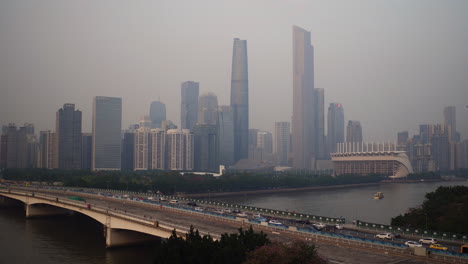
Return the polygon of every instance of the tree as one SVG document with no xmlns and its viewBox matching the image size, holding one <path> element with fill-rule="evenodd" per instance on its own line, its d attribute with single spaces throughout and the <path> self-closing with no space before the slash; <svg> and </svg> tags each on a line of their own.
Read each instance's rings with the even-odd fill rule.
<svg viewBox="0 0 468 264">
<path fill-rule="evenodd" d="M 316 245 L 300 240 L 296 240 L 289 244 L 277 243 L 272 243 L 268 245 L 265 245 L 249 253 L 247 259 L 243 264 L 317 264 L 328 263 L 318 255 Z"/>
</svg>

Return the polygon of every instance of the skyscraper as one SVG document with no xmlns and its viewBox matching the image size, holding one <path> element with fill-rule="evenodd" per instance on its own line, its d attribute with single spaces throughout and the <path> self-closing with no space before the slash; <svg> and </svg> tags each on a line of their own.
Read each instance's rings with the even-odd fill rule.
<svg viewBox="0 0 468 264">
<path fill-rule="evenodd" d="M 159 101 L 153 101 L 150 106 L 150 111 L 149 115 L 152 123 L 152 128 L 161 128 L 161 124 L 163 120 L 166 120 L 166 109 L 165 104 Z"/>
<path fill-rule="evenodd" d="M 56 133 L 49 131 L 40 131 L 40 135 L 39 142 L 40 140 L 41 157 L 41 161 L 38 167 L 43 168 L 50 169 L 54 169 L 58 168 L 58 158 L 57 151 L 58 149 L 56 145 L 58 141 L 56 137 Z"/>
<path fill-rule="evenodd" d="M 257 134 L 257 148 L 263 149 L 262 150 L 262 152 L 271 154 L 272 152 L 273 154 L 273 137 L 272 133 L 266 131 L 262 131 Z"/>
<path fill-rule="evenodd" d="M 275 125 L 275 144 L 274 148 L 277 156 L 277 163 L 282 166 L 284 166 L 288 165 L 289 140 L 290 134 L 290 123 L 288 122 L 276 122 Z"/>
<path fill-rule="evenodd" d="M 314 92 L 314 74 L 313 47 L 311 44 L 311 37 L 309 32 L 297 26 L 293 26 L 293 109 L 292 126 L 293 148 L 293 167 L 301 169 L 313 169 L 315 157 L 314 152 L 315 148 L 314 143 L 315 134 L 314 125 Z"/>
<path fill-rule="evenodd" d="M 167 138 L 167 168 L 170 170 L 193 170 L 194 160 L 194 137 L 190 130 L 186 129 L 178 130 L 180 129 L 169 129 L 166 136 Z"/>
<path fill-rule="evenodd" d="M 361 123 L 358 121 L 349 120 L 348 122 L 347 129 L 346 142 L 363 142 L 362 131 Z"/>
<path fill-rule="evenodd" d="M 247 41 L 236 38 L 235 37 L 233 45 L 232 70 L 231 79 L 231 108 L 233 113 L 234 127 L 234 164 L 241 159 L 248 159 L 248 136 L 249 122 L 248 77 L 248 75 Z"/>
<path fill-rule="evenodd" d="M 164 129 L 160 128 L 154 128 L 156 129 L 151 129 L 150 133 L 151 151 L 151 169 L 156 170 L 164 170 L 165 168 L 166 152 L 166 132 Z"/>
<path fill-rule="evenodd" d="M 343 106 L 339 103 L 330 103 L 328 110 L 327 127 L 327 145 L 329 153 L 335 153 L 337 150 L 337 143 L 344 143 L 344 113 Z"/>
<path fill-rule="evenodd" d="M 218 129 L 217 125 L 209 124 L 197 124 L 194 128 L 193 132 L 194 136 L 194 164 L 195 170 L 200 171 L 216 171 L 219 165 L 218 160 L 219 153 L 218 136 Z"/>
<path fill-rule="evenodd" d="M 221 165 L 234 165 L 234 137 L 233 116 L 232 111 L 230 106 L 225 105 L 219 107 L 218 115 L 219 121 L 218 120 L 219 128 L 219 161 Z"/>
<path fill-rule="evenodd" d="M 92 170 L 121 170 L 121 130 L 122 108 L 122 98 L 95 96 L 93 103 L 93 114 L 92 131 L 93 149 Z"/>
<path fill-rule="evenodd" d="M 181 129 L 193 129 L 197 121 L 198 111 L 199 82 L 187 81 L 182 83 L 181 88 Z"/>
<path fill-rule="evenodd" d="M 198 112 L 198 119 L 197 123 L 199 124 L 203 124 L 216 125 L 218 121 L 218 103 L 217 96 L 213 93 L 205 93 L 207 94 L 203 94 L 199 97 Z"/>
<path fill-rule="evenodd" d="M 148 170 L 149 168 L 149 135 L 150 129 L 146 127 L 141 127 L 135 130 L 134 137 L 134 170 Z"/>
<path fill-rule="evenodd" d="M 61 169 L 81 169 L 82 133 L 81 129 L 82 121 L 82 115 L 81 111 L 75 109 L 75 104 L 64 104 L 62 108 L 57 111 L 56 116 L 56 131 L 58 151 L 58 167 Z"/>
<path fill-rule="evenodd" d="M 457 134 L 456 127 L 456 108 L 453 106 L 449 106 L 444 108 L 444 123 L 448 130 L 449 136 L 449 141 L 459 141 Z"/>
<path fill-rule="evenodd" d="M 314 91 L 314 130 L 315 128 L 314 136 L 315 134 L 314 142 L 315 150 L 314 148 L 315 153 L 315 157 L 320 160 L 327 159 L 325 136 L 325 120 L 324 115 L 325 117 L 324 110 L 324 88 L 315 88 Z"/>
<path fill-rule="evenodd" d="M 81 168 L 83 169 L 87 169 L 87 170 L 91 169 L 92 159 L 92 134 L 90 133 L 82 133 L 82 153 L 81 164 L 82 162 Z"/>
</svg>

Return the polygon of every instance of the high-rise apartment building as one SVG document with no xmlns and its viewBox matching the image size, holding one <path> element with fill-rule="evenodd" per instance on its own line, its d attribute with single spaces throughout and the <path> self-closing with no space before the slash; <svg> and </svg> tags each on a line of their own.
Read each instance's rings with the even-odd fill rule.
<svg viewBox="0 0 468 264">
<path fill-rule="evenodd" d="M 181 88 L 181 129 L 193 129 L 197 122 L 198 112 L 199 82 L 187 81 L 182 83 Z"/>
<path fill-rule="evenodd" d="M 23 126 L 18 128 L 13 124 L 9 124 L 8 129 L 6 135 L 6 168 L 33 168 L 37 166 L 37 148 L 36 150 L 37 141 L 34 135 L 34 126 L 31 124 L 26 124 Z"/>
<path fill-rule="evenodd" d="M 57 111 L 56 116 L 56 128 L 58 152 L 58 165 L 60 169 L 81 169 L 82 133 L 81 129 L 82 121 L 82 115 L 81 111 L 75 109 L 75 104 L 64 104 L 62 108 Z"/>
<path fill-rule="evenodd" d="M 125 131 L 123 135 L 122 144 L 121 166 L 121 170 L 124 171 L 133 171 L 134 169 L 134 156 L 135 146 L 134 148 L 135 142 L 135 129 L 130 129 L 126 131 Z"/>
<path fill-rule="evenodd" d="M 293 167 L 300 169 L 313 169 L 315 162 L 314 149 L 315 151 L 314 140 L 315 136 L 314 121 L 315 114 L 314 113 L 314 68 L 313 47 L 311 44 L 311 36 L 309 32 L 297 26 L 293 26 L 293 109 L 292 126 L 293 148 Z"/>
<path fill-rule="evenodd" d="M 187 170 L 194 170 L 194 135 L 187 129 L 171 129 L 167 131 L 166 139 L 167 149 L 167 168 L 170 170 L 178 170 L 182 171 Z"/>
<path fill-rule="evenodd" d="M 316 159 L 321 160 L 327 159 L 328 157 L 326 149 L 325 125 L 325 123 L 324 89 L 322 88 L 315 88 L 314 91 L 314 128 L 315 130 L 314 135 L 315 135 L 314 142 L 315 150 L 314 148 Z"/>
<path fill-rule="evenodd" d="M 338 103 L 330 103 L 328 110 L 327 127 L 327 147 L 329 153 L 335 153 L 337 150 L 337 143 L 344 143 L 344 112 L 342 104 Z"/>
<path fill-rule="evenodd" d="M 362 129 L 361 124 L 359 121 L 349 120 L 348 123 L 347 127 L 346 142 L 362 142 L 363 140 L 362 133 Z"/>
<path fill-rule="evenodd" d="M 219 107 L 218 115 L 219 133 L 219 161 L 221 165 L 225 165 L 229 166 L 234 164 L 234 131 L 233 114 L 230 106 L 225 105 Z"/>
<path fill-rule="evenodd" d="M 456 110 L 455 106 L 449 106 L 444 108 L 444 114 L 443 112 L 444 118 L 444 123 L 448 130 L 449 140 L 450 141 L 455 141 L 455 142 L 459 141 L 457 134 L 456 127 Z"/>
<path fill-rule="evenodd" d="M 165 163 L 166 161 L 166 132 L 164 129 L 160 128 L 154 128 L 156 129 L 151 129 L 150 133 L 151 151 L 151 169 L 156 170 L 164 170 L 166 167 Z"/>
<path fill-rule="evenodd" d="M 194 140 L 194 166 L 196 171 L 217 171 L 219 164 L 218 160 L 219 152 L 218 126 L 215 124 L 198 124 L 193 128 Z"/>
<path fill-rule="evenodd" d="M 217 125 L 218 121 L 218 103 L 217 96 L 213 93 L 205 93 L 207 94 L 203 94 L 199 97 L 198 110 L 198 119 L 197 123 L 202 124 Z"/>
<path fill-rule="evenodd" d="M 403 132 L 398 132 L 397 137 L 397 145 L 399 146 L 403 145 L 406 145 L 409 139 L 409 135 L 408 131 L 401 131 Z"/>
<path fill-rule="evenodd" d="M 38 167 L 43 168 L 50 169 L 54 169 L 58 168 L 58 149 L 57 145 L 58 139 L 57 141 L 56 133 L 49 131 L 41 131 L 39 139 L 40 147 L 41 152 L 40 153 L 41 158 L 40 159 L 41 161 Z"/>
<path fill-rule="evenodd" d="M 248 95 L 249 91 L 248 86 L 248 69 L 247 46 L 247 41 L 236 38 L 235 37 L 233 45 L 232 70 L 231 79 L 231 107 L 233 115 L 234 125 L 234 162 L 248 158 L 249 112 L 249 104 Z"/>
<path fill-rule="evenodd" d="M 150 106 L 150 111 L 149 115 L 152 123 L 152 128 L 161 128 L 162 121 L 167 119 L 166 118 L 166 108 L 165 104 L 159 101 L 153 101 Z"/>
<path fill-rule="evenodd" d="M 290 123 L 288 122 L 276 122 L 275 125 L 275 143 L 274 148 L 277 158 L 277 163 L 282 166 L 287 166 L 288 164 L 289 141 L 290 135 Z"/>
<path fill-rule="evenodd" d="M 141 127 L 135 130 L 134 137 L 134 170 L 148 170 L 149 168 L 149 135 L 150 129 L 146 127 Z"/>
<path fill-rule="evenodd" d="M 122 109 L 122 98 L 95 96 L 93 103 L 93 116 L 92 129 L 93 151 L 92 170 L 121 170 L 121 131 Z"/>
<path fill-rule="evenodd" d="M 269 153 L 269 154 L 273 153 L 273 137 L 272 133 L 266 131 L 262 131 L 257 134 L 257 148 L 261 148 L 264 153 Z"/>
</svg>

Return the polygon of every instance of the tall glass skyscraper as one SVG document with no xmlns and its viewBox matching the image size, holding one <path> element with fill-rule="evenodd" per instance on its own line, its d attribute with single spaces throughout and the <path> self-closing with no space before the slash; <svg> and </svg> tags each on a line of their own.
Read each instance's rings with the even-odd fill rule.
<svg viewBox="0 0 468 264">
<path fill-rule="evenodd" d="M 233 130 L 234 132 L 233 123 L 233 117 L 231 107 L 227 105 L 219 106 L 219 116 L 218 114 L 219 122 L 218 120 L 219 126 L 219 150 L 220 148 L 219 156 L 220 154 L 219 160 L 221 165 L 233 165 L 234 161 L 234 137 Z"/>
<path fill-rule="evenodd" d="M 234 163 L 242 159 L 248 159 L 248 140 L 249 118 L 248 91 L 248 70 L 247 47 L 247 41 L 236 38 L 235 37 L 233 45 L 232 71 L 231 80 L 231 108 L 233 113 L 234 133 Z"/>
<path fill-rule="evenodd" d="M 310 169 L 314 168 L 315 159 L 314 154 L 314 140 L 315 136 L 314 123 L 314 80 L 313 47 L 311 44 L 311 36 L 309 32 L 297 26 L 293 26 L 293 107 L 292 126 L 293 148 L 293 167 L 301 169 Z"/>
<path fill-rule="evenodd" d="M 198 112 L 199 82 L 188 81 L 182 83 L 181 88 L 181 129 L 193 129 L 197 122 Z"/>
<path fill-rule="evenodd" d="M 327 144 L 329 153 L 335 153 L 337 150 L 337 143 L 344 143 L 344 112 L 342 104 L 338 103 L 330 103 L 328 110 L 327 127 Z"/>
<path fill-rule="evenodd" d="M 93 152 L 92 167 L 93 170 L 121 170 L 121 130 L 122 108 L 122 98 L 95 96 L 93 104 L 93 119 L 92 128 L 93 138 L 92 136 L 93 143 L 92 148 Z"/>
<path fill-rule="evenodd" d="M 161 128 L 162 121 L 167 119 L 166 118 L 166 108 L 165 104 L 159 101 L 153 101 L 150 106 L 150 113 L 149 113 L 152 124 L 151 128 Z"/>
</svg>

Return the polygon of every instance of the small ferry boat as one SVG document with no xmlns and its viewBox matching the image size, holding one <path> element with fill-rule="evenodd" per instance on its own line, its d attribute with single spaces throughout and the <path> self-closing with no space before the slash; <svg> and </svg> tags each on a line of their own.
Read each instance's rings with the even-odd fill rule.
<svg viewBox="0 0 468 264">
<path fill-rule="evenodd" d="M 383 193 L 382 192 L 378 192 L 374 194 L 373 198 L 376 199 L 383 199 L 384 197 Z"/>
</svg>

